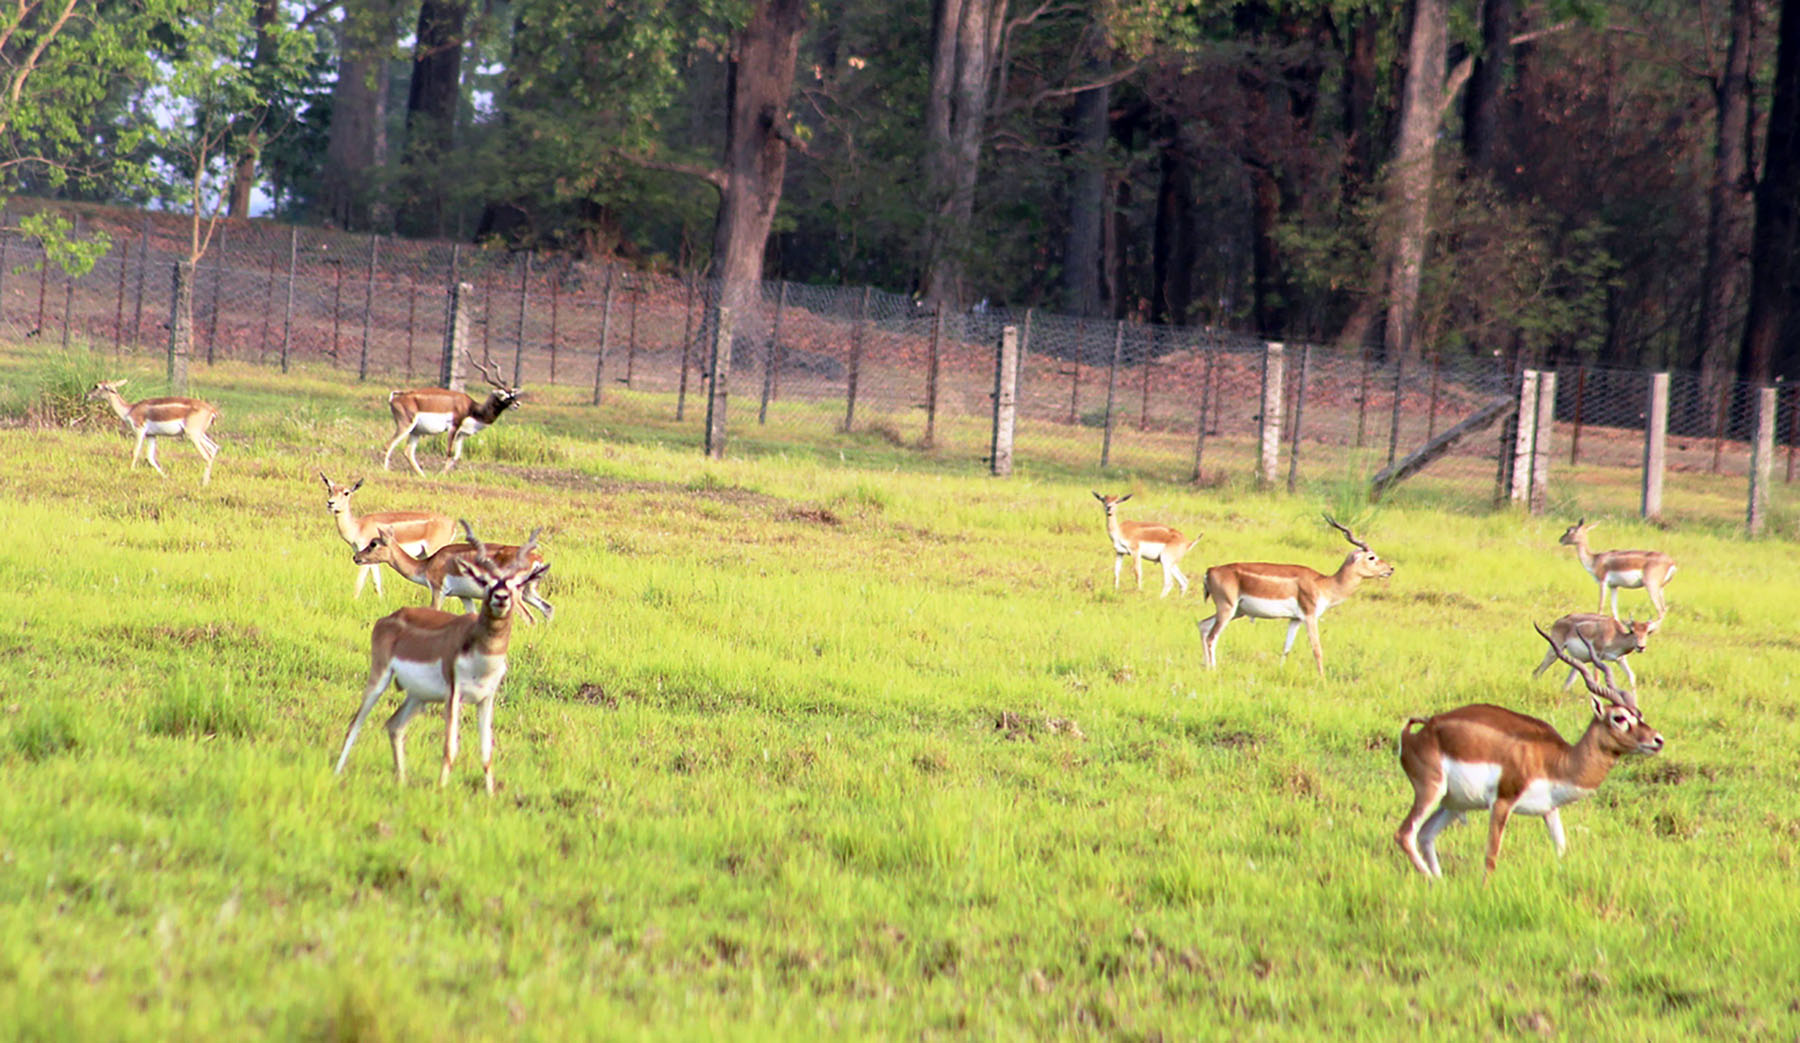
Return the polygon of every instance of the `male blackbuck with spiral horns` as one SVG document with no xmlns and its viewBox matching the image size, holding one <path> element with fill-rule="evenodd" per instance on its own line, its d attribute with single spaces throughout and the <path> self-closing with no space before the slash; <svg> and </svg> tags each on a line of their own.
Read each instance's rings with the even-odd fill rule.
<svg viewBox="0 0 1800 1043">
<path fill-rule="evenodd" d="M 425 435 L 448 434 L 447 457 L 441 472 L 450 471 L 459 462 L 464 440 L 496 422 L 507 409 L 519 407 L 520 390 L 504 383 L 493 363 L 479 363 L 465 353 L 465 358 L 480 371 L 493 388 L 486 400 L 479 403 L 464 392 L 441 388 L 431 388 L 390 392 L 389 403 L 396 431 L 384 454 L 384 469 L 389 469 L 392 452 L 404 439 L 407 443 L 407 457 L 414 471 L 424 476 L 416 458 L 416 443 Z"/>
<path fill-rule="evenodd" d="M 1619 620 L 1618 588 L 1644 588 L 1658 613 L 1658 621 L 1667 616 L 1663 588 L 1672 579 L 1677 567 L 1672 557 L 1664 552 L 1645 550 L 1612 550 L 1595 553 L 1589 549 L 1588 534 L 1596 523 L 1589 523 L 1583 518 L 1566 530 L 1559 540 L 1560 544 L 1574 547 L 1581 565 L 1599 584 L 1600 600 L 1597 611 L 1605 610 L 1608 590 L 1612 591 L 1612 619 Z"/>
<path fill-rule="evenodd" d="M 1105 510 L 1107 529 L 1115 554 L 1115 591 L 1120 586 L 1121 565 L 1128 556 L 1132 559 L 1138 589 L 1142 589 L 1142 561 L 1149 560 L 1160 563 L 1163 573 L 1162 596 L 1167 597 L 1173 584 L 1179 583 L 1182 594 L 1187 594 L 1189 581 L 1179 568 L 1180 559 L 1199 541 L 1186 539 L 1178 530 L 1160 524 L 1125 521 L 1118 518 L 1117 506 L 1131 498 L 1131 493 L 1121 497 L 1092 492 Z"/>
<path fill-rule="evenodd" d="M 482 581 L 468 569 L 468 561 L 484 553 L 502 569 L 510 569 L 520 561 L 519 555 L 524 552 L 531 565 L 543 564 L 544 558 L 536 551 L 508 545 L 489 545 L 481 550 L 469 543 L 445 544 L 423 559 L 412 554 L 391 526 L 381 526 L 369 543 L 352 556 L 355 562 L 366 567 L 388 563 L 404 578 L 427 588 L 432 595 L 431 608 L 440 608 L 448 596 L 463 599 L 465 612 L 484 596 Z M 531 614 L 534 608 L 548 620 L 554 613 L 553 607 L 539 595 L 534 580 L 520 587 L 520 608 L 528 623 L 536 624 Z"/>
<path fill-rule="evenodd" d="M 1552 645 L 1532 675 L 1539 676 L 1557 660 L 1559 651 L 1574 659 L 1598 666 L 1608 686 L 1614 685 L 1609 663 L 1616 662 L 1623 667 L 1632 687 L 1622 691 L 1629 705 L 1636 707 L 1635 692 L 1636 678 L 1625 656 L 1646 650 L 1648 637 L 1660 628 L 1660 620 L 1620 622 L 1603 613 L 1573 613 L 1556 620 L 1548 634 Z M 1576 671 L 1571 669 L 1562 687 L 1566 690 L 1576 677 Z"/>
<path fill-rule="evenodd" d="M 164 397 L 151 398 L 128 404 L 118 390 L 128 379 L 98 382 L 86 395 L 86 399 L 105 401 L 137 438 L 130 466 L 135 469 L 148 444 L 148 461 L 158 474 L 167 477 L 157 459 L 157 437 L 182 435 L 192 443 L 206 463 L 202 485 L 209 484 L 213 462 L 220 448 L 207 432 L 219 415 L 219 409 L 206 402 L 192 398 Z"/>
<path fill-rule="evenodd" d="M 1395 567 L 1382 559 L 1346 527 L 1325 514 L 1325 521 L 1342 533 L 1354 548 L 1334 574 L 1326 575 L 1303 565 L 1244 562 L 1213 566 L 1203 576 L 1203 591 L 1218 608 L 1213 616 L 1198 621 L 1206 666 L 1216 667 L 1216 647 L 1227 623 L 1238 616 L 1254 619 L 1284 619 L 1289 621 L 1282 654 L 1285 660 L 1300 628 L 1304 625 L 1321 678 L 1324 674 L 1324 660 L 1319 633 L 1319 618 L 1327 609 L 1350 598 L 1365 579 L 1390 577 Z"/>
<path fill-rule="evenodd" d="M 503 567 L 490 557 L 465 520 L 461 524 L 478 553 L 464 565 L 485 590 L 479 613 L 458 615 L 423 607 L 403 608 L 377 621 L 371 633 L 371 667 L 361 706 L 353 717 L 335 771 L 341 774 L 361 726 L 390 683 L 400 689 L 405 700 L 387 722 L 398 780 L 405 782 L 404 731 L 411 718 L 428 703 L 445 703 L 446 737 L 439 786 L 446 784 L 458 749 L 461 702 L 468 698 L 477 703 L 482 763 L 487 793 L 494 793 L 492 721 L 495 697 L 506 672 L 513 610 L 520 591 L 547 571 L 549 566 L 531 559 L 538 532 L 534 532 L 510 567 Z"/>
<path fill-rule="evenodd" d="M 1559 858 L 1567 847 L 1558 808 L 1593 793 L 1622 756 L 1656 754 L 1664 748 L 1664 738 L 1645 722 L 1640 712 L 1623 702 L 1621 691 L 1599 684 L 1590 671 L 1561 651 L 1552 637 L 1533 624 L 1559 658 L 1581 673 L 1591 694 L 1593 717 L 1583 735 L 1571 746 L 1549 723 L 1492 705 L 1474 704 L 1428 718 L 1410 718 L 1399 739 L 1399 758 L 1416 796 L 1394 839 L 1418 871 L 1434 878 L 1442 875 L 1434 843 L 1442 830 L 1473 810 L 1491 810 L 1485 873 L 1494 872 L 1507 822 L 1513 813 L 1541 816 Z"/>
<path fill-rule="evenodd" d="M 384 526 L 391 531 L 396 542 L 414 555 L 426 556 L 454 540 L 455 522 L 447 516 L 425 511 L 387 511 L 356 515 L 351 506 L 351 496 L 364 485 L 361 477 L 349 486 L 333 483 L 322 471 L 318 473 L 328 492 L 326 507 L 333 516 L 341 537 L 357 552 L 366 547 Z M 361 564 L 355 583 L 354 596 L 359 597 L 367 580 L 373 577 L 378 595 L 383 595 L 380 564 Z"/>
</svg>

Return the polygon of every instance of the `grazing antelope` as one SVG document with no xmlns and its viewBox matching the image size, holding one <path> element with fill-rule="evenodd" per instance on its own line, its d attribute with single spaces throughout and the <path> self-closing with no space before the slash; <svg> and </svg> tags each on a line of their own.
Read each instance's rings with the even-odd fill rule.
<svg viewBox="0 0 1800 1043">
<path fill-rule="evenodd" d="M 105 401 L 136 436 L 131 466 L 134 470 L 148 443 L 148 461 L 158 474 L 167 477 L 157 459 L 157 437 L 162 436 L 184 435 L 194 446 L 206 462 L 202 485 L 209 484 L 213 462 L 220 447 L 206 432 L 219 415 L 218 409 L 207 402 L 190 398 L 168 397 L 151 398 L 128 404 L 118 390 L 128 379 L 123 379 L 99 382 L 86 394 L 86 399 Z"/>
<path fill-rule="evenodd" d="M 1173 584 L 1178 583 L 1184 596 L 1189 590 L 1189 581 L 1179 568 L 1179 561 L 1199 540 L 1187 540 L 1178 530 L 1160 524 L 1123 521 L 1117 517 L 1117 506 L 1131 498 L 1132 493 L 1121 497 L 1093 493 L 1105 510 L 1108 531 L 1115 553 L 1115 590 L 1119 588 L 1122 563 L 1128 557 L 1132 559 L 1138 589 L 1142 589 L 1142 561 L 1149 560 L 1160 562 L 1163 573 L 1162 596 L 1167 597 Z"/>
<path fill-rule="evenodd" d="M 361 705 L 352 720 L 335 771 L 341 774 L 361 726 L 390 682 L 402 691 L 405 700 L 387 722 L 398 780 L 405 782 L 404 731 L 412 717 L 428 703 L 446 703 L 445 753 L 438 784 L 446 785 L 458 749 L 461 702 L 466 698 L 477 702 L 481 755 L 487 793 L 494 793 L 492 721 L 495 697 L 506 672 L 514 602 L 520 591 L 544 574 L 550 566 L 532 558 L 536 531 L 509 567 L 498 564 L 464 521 L 462 525 L 477 553 L 464 565 L 484 590 L 479 613 L 458 615 L 423 607 L 405 607 L 375 622 L 371 636 L 371 668 Z"/>
<path fill-rule="evenodd" d="M 1620 622 L 1602 613 L 1573 613 L 1558 619 L 1550 630 L 1551 647 L 1532 675 L 1539 676 L 1557 660 L 1559 650 L 1573 658 L 1595 665 L 1603 675 L 1608 686 L 1613 686 L 1613 678 L 1608 663 L 1616 662 L 1624 668 L 1632 688 L 1622 690 L 1628 704 L 1635 708 L 1635 676 L 1625 656 L 1646 650 L 1648 637 L 1660 628 L 1660 620 Z M 1563 685 L 1565 691 L 1576 677 L 1576 671 L 1571 669 Z"/>
<path fill-rule="evenodd" d="M 1216 667 L 1216 646 L 1228 622 L 1236 617 L 1290 620 L 1281 655 L 1288 656 L 1300 627 L 1304 624 L 1321 678 L 1325 675 L 1318 626 L 1319 617 L 1329 608 L 1349 598 L 1365 579 L 1390 577 L 1395 566 L 1383 560 L 1347 528 L 1325 514 L 1324 518 L 1356 548 L 1346 557 L 1337 572 L 1329 576 L 1302 565 L 1240 562 L 1210 567 L 1203 577 L 1203 592 L 1218 606 L 1215 614 L 1198 622 L 1207 667 Z"/>
<path fill-rule="evenodd" d="M 479 577 L 469 572 L 469 561 L 484 554 L 502 568 L 513 568 L 523 552 L 529 565 L 543 564 L 544 558 L 534 549 L 505 545 L 476 546 L 470 543 L 443 544 L 423 560 L 411 553 L 393 527 L 381 524 L 368 544 L 354 553 L 353 559 L 358 565 L 378 567 L 385 562 L 403 577 L 427 588 L 431 594 L 431 608 L 441 609 L 446 598 L 453 596 L 463 600 L 465 612 L 473 610 L 474 604 L 484 596 L 485 589 Z M 534 580 L 520 587 L 521 609 L 528 623 L 536 624 L 531 609 L 536 608 L 547 620 L 553 616 L 554 608 L 539 595 Z"/>
<path fill-rule="evenodd" d="M 1662 552 L 1642 550 L 1614 550 L 1595 553 L 1589 549 L 1587 535 L 1596 523 L 1589 523 L 1583 518 L 1566 530 L 1559 540 L 1560 545 L 1574 546 L 1581 566 L 1600 583 L 1600 601 L 1597 611 L 1605 610 L 1608 588 L 1612 590 L 1612 619 L 1619 620 L 1618 588 L 1644 588 L 1658 612 L 1658 621 L 1667 616 L 1663 588 L 1672 578 L 1677 567 L 1672 557 Z"/>
<path fill-rule="evenodd" d="M 459 462 L 463 440 L 496 422 L 508 408 L 518 408 L 521 391 L 506 384 L 491 363 L 485 365 L 464 354 L 494 388 L 485 401 L 478 403 L 464 392 L 441 388 L 431 388 L 390 392 L 389 403 L 395 426 L 395 433 L 384 454 L 384 469 L 389 469 L 392 453 L 402 440 L 407 441 L 407 456 L 416 474 L 424 475 L 416 459 L 416 446 L 422 436 L 448 433 L 447 456 L 442 472 L 448 472 Z"/>
<path fill-rule="evenodd" d="M 328 492 L 326 507 L 334 518 L 340 535 L 355 551 L 365 547 L 375 538 L 379 529 L 384 526 L 393 531 L 395 540 L 410 553 L 421 556 L 429 555 L 453 540 L 455 523 L 445 515 L 419 511 L 390 511 L 356 515 L 351 508 L 350 498 L 363 484 L 361 477 L 349 486 L 336 484 L 321 472 L 318 473 Z M 383 596 L 380 565 L 373 564 L 360 567 L 355 583 L 354 596 L 359 598 L 367 580 L 373 578 L 378 596 Z"/>
<path fill-rule="evenodd" d="M 1581 738 L 1571 745 L 1547 722 L 1492 705 L 1474 704 L 1428 718 L 1410 718 L 1399 736 L 1400 762 L 1415 791 L 1414 802 L 1394 838 L 1418 871 L 1434 878 L 1442 875 L 1434 843 L 1440 832 L 1472 810 L 1491 810 L 1485 874 L 1494 872 L 1508 820 L 1513 813 L 1541 816 L 1559 858 L 1567 848 L 1558 808 L 1593 793 L 1622 756 L 1657 754 L 1665 741 L 1615 689 L 1600 685 L 1583 665 L 1563 653 L 1553 638 L 1537 627 L 1558 657 L 1582 674 L 1591 694 L 1593 717 Z"/>
</svg>

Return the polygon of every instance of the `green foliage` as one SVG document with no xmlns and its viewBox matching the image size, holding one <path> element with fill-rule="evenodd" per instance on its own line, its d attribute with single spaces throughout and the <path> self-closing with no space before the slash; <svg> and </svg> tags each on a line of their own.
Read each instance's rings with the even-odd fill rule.
<svg viewBox="0 0 1800 1043">
<path fill-rule="evenodd" d="M 88 727 L 86 717 L 68 705 L 58 704 L 35 704 L 23 712 L 7 732 L 7 741 L 14 752 L 32 763 L 78 751 L 84 744 Z"/>
<path fill-rule="evenodd" d="M 0 386 L 0 417 L 22 422 L 63 426 L 74 424 L 91 417 L 110 416 L 110 411 L 87 400 L 86 396 L 96 383 L 111 377 L 111 368 L 104 358 L 82 344 L 68 350 L 46 349 L 33 354 L 14 379 Z"/>
</svg>

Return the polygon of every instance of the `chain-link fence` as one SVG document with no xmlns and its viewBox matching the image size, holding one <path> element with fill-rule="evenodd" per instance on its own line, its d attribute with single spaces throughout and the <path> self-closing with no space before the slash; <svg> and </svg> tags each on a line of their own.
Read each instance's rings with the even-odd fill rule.
<svg viewBox="0 0 1800 1043">
<path fill-rule="evenodd" d="M 1020 331 L 1014 458 L 1022 469 L 1091 474 L 1098 469 L 1211 486 L 1252 480 L 1330 497 L 1360 494 L 1374 477 L 1427 460 L 1386 494 L 1480 507 L 1506 498 L 1517 437 L 1520 376 L 1499 353 L 1384 362 L 1372 356 L 1293 344 L 1274 354 L 1263 341 L 1216 329 L 1163 327 L 998 308 L 937 317 L 911 298 L 867 289 L 771 283 L 732 309 L 727 431 L 734 452 L 801 441 L 912 452 L 975 466 L 992 452 L 997 343 L 1005 325 Z M 635 414 L 702 433 L 720 300 L 717 285 L 606 264 L 252 222 L 221 223 L 192 278 L 194 362 L 321 363 L 387 388 L 437 384 L 453 285 L 467 283 L 468 349 L 528 389 L 560 388 L 563 399 L 600 406 L 628 401 Z M 189 223 L 177 215 L 85 210 L 77 221 L 110 234 L 114 248 L 77 280 L 41 264 L 42 250 L 30 239 L 0 236 L 0 331 L 121 354 L 167 350 L 174 264 L 188 255 Z M 1561 370 L 1554 386 L 1554 424 L 1533 429 L 1534 449 L 1548 466 L 1544 504 L 1551 510 L 1626 513 L 1641 509 L 1651 374 L 1593 367 Z M 1743 520 L 1759 389 L 1677 373 L 1669 384 L 1665 517 L 1670 522 Z M 1800 388 L 1778 392 L 1774 479 L 1767 494 L 1774 531 L 1793 534 L 1789 505 L 1800 433 Z M 11 216 L 40 203 L 14 199 Z"/>
</svg>

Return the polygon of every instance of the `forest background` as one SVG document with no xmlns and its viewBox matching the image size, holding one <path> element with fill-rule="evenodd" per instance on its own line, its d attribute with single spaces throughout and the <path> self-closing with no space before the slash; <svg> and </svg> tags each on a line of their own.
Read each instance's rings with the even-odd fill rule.
<svg viewBox="0 0 1800 1043">
<path fill-rule="evenodd" d="M 793 0 L 629 0 L 607 3 L 344 0 L 311 6 L 272 0 L 27 0 L 0 15 L 0 158 L 11 192 L 187 211 L 192 259 L 203 257 L 219 219 L 252 217 L 623 261 L 656 271 L 704 272 L 730 286 L 770 279 L 908 291 L 940 309 L 999 304 L 1161 324 L 1214 324 L 1269 338 L 1336 342 L 1391 357 L 1512 354 L 1540 364 L 1666 367 L 1760 382 L 1800 372 L 1800 3 L 1765 0 L 1447 0 L 1242 3 Z M 109 244 L 76 239 L 53 209 L 26 222 L 65 266 L 89 265 Z"/>
</svg>

